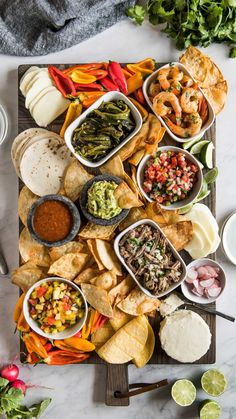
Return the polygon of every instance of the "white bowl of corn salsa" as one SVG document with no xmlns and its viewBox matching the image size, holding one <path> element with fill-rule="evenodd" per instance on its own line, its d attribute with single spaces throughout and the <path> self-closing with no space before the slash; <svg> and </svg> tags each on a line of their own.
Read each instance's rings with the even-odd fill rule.
<svg viewBox="0 0 236 419">
<path fill-rule="evenodd" d="M 23 309 L 25 318 L 31 328 L 37 333 L 50 339 L 63 339 L 71 337 L 81 330 L 86 320 L 88 310 L 87 303 L 83 294 L 79 287 L 70 281 L 57 277 L 50 277 L 37 282 L 28 290 L 24 300 Z"/>
</svg>

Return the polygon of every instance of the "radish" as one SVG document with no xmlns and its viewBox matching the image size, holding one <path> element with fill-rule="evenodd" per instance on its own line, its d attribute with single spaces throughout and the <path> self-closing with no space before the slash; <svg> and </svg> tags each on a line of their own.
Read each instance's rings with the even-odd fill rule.
<svg viewBox="0 0 236 419">
<path fill-rule="evenodd" d="M 204 288 L 208 288 L 212 286 L 214 284 L 215 280 L 214 278 L 208 278 L 210 279 L 202 280 L 200 282 L 200 286 Z"/>
<path fill-rule="evenodd" d="M 197 279 L 198 275 L 197 271 L 194 270 L 194 269 L 190 269 L 187 271 L 187 275 L 186 282 L 192 284 L 190 283 L 194 283 L 192 282 Z"/>
<path fill-rule="evenodd" d="M 11 383 L 11 387 L 18 389 L 20 389 L 25 396 L 26 392 L 26 391 L 28 387 L 26 385 L 22 380 L 18 379 L 17 379 Z"/>
<path fill-rule="evenodd" d="M 220 289 L 221 285 L 221 284 L 219 280 L 218 279 L 214 279 L 214 283 L 213 287 L 219 287 Z"/>
<path fill-rule="evenodd" d="M 208 294 L 209 296 L 214 298 L 218 297 L 221 292 L 222 289 L 219 287 L 210 287 L 212 288 L 208 288 Z"/>
<path fill-rule="evenodd" d="M 204 288 L 200 285 L 198 278 L 197 280 L 193 281 L 193 284 L 195 289 L 200 296 L 202 296 L 204 292 Z"/>
<path fill-rule="evenodd" d="M 199 297 L 200 297 L 204 294 L 200 294 L 196 288 L 194 287 L 192 290 L 193 293 Z"/>
<path fill-rule="evenodd" d="M 15 364 L 12 364 L 8 365 L 2 369 L 0 374 L 2 378 L 4 378 L 8 380 L 9 382 L 13 382 L 13 381 L 17 380 L 19 373 L 19 369 Z"/>
<path fill-rule="evenodd" d="M 197 268 L 197 271 L 199 279 L 201 278 L 208 279 L 207 277 L 209 274 L 208 275 L 208 271 L 204 266 L 200 266 L 201 267 Z"/>
</svg>

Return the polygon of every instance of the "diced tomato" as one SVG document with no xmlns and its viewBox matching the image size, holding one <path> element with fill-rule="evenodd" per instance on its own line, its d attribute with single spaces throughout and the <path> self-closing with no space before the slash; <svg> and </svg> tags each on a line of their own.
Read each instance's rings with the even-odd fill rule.
<svg viewBox="0 0 236 419">
<path fill-rule="evenodd" d="M 172 157 L 171 160 L 171 167 L 176 167 L 177 165 L 177 158 L 176 157 Z"/>
<path fill-rule="evenodd" d="M 159 196 L 157 198 L 156 196 L 156 201 L 159 203 L 163 203 L 164 198 Z"/>
<path fill-rule="evenodd" d="M 192 164 L 190 167 L 192 171 L 192 172 L 197 173 L 198 169 L 196 165 Z"/>
<path fill-rule="evenodd" d="M 40 298 L 41 297 L 46 293 L 47 289 L 46 287 L 40 286 L 42 287 L 38 287 L 37 292 L 37 297 Z"/>
<path fill-rule="evenodd" d="M 150 166 L 146 171 L 148 179 L 153 180 L 155 179 L 156 173 L 155 168 L 154 170 L 153 166 Z"/>
<path fill-rule="evenodd" d="M 32 306 L 36 306 L 37 302 L 37 300 L 35 299 L 30 299 L 28 300 L 29 302 Z"/>
<path fill-rule="evenodd" d="M 54 325 L 56 321 L 54 317 L 48 317 L 47 319 L 47 323 L 50 325 Z"/>
</svg>

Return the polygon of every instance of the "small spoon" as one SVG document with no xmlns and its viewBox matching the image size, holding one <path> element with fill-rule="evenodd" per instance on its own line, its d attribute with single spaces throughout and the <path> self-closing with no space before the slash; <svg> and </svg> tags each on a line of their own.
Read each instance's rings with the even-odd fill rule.
<svg viewBox="0 0 236 419">
<path fill-rule="evenodd" d="M 232 316 L 227 315 L 217 310 L 212 309 L 192 302 L 185 302 L 180 306 L 177 308 L 183 307 L 181 308 L 194 307 L 205 312 L 215 315 L 217 315 L 223 318 L 232 322 L 236 321 L 234 320 L 236 319 Z"/>
<path fill-rule="evenodd" d="M 8 268 L 5 260 L 1 252 L 0 254 L 0 274 L 5 275 L 8 273 Z"/>
</svg>

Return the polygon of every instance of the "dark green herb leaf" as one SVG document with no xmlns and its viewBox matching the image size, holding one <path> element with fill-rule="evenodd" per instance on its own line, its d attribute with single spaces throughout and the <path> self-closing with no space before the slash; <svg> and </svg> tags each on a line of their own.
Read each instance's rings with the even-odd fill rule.
<svg viewBox="0 0 236 419">
<path fill-rule="evenodd" d="M 232 47 L 230 50 L 229 55 L 230 58 L 236 58 L 236 47 Z"/>
<path fill-rule="evenodd" d="M 127 10 L 127 16 L 131 19 L 136 23 L 139 25 L 140 25 L 143 23 L 145 16 L 145 10 L 142 6 L 138 5 L 131 7 Z"/>
</svg>

